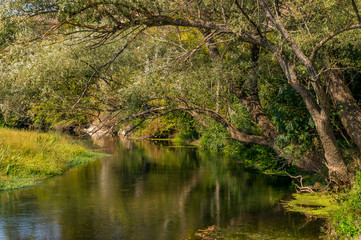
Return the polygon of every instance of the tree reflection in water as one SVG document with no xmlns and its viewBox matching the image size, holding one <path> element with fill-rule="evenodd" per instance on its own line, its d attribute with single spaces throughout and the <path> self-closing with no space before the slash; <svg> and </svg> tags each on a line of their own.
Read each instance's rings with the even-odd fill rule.
<svg viewBox="0 0 361 240">
<path fill-rule="evenodd" d="M 11 239 L 92 239 L 185 239 L 201 228 L 211 225 L 218 225 L 224 227 L 238 225 L 250 225 L 253 231 L 263 231 L 271 228 L 294 239 L 301 237 L 314 237 L 318 230 L 318 223 L 313 226 L 307 225 L 300 230 L 305 221 L 304 217 L 296 214 L 285 213 L 277 203 L 289 193 L 290 182 L 287 178 L 274 177 L 247 171 L 239 164 L 228 160 L 219 155 L 190 147 L 177 147 L 165 142 L 155 144 L 151 142 L 135 142 L 103 141 L 104 146 L 114 155 L 79 168 L 73 169 L 63 176 L 47 180 L 40 186 L 0 194 L 0 239 Z"/>
</svg>

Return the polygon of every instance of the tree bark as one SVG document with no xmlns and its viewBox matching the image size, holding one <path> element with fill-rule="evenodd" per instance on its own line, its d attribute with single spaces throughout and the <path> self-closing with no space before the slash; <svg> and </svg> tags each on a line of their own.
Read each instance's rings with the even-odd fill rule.
<svg viewBox="0 0 361 240">
<path fill-rule="evenodd" d="M 221 124 L 227 129 L 231 136 L 231 139 L 233 139 L 240 142 L 251 144 L 261 145 L 271 147 L 273 146 L 273 142 L 271 142 L 265 137 L 264 136 L 252 135 L 245 134 L 241 132 L 230 122 L 223 116 L 215 111 L 214 111 L 210 109 L 198 107 L 192 106 L 194 107 L 178 107 L 175 109 L 181 110 L 198 112 L 203 114 L 211 118 Z"/>
<path fill-rule="evenodd" d="M 329 171 L 329 175 L 331 179 L 340 184 L 349 184 L 350 180 L 349 173 L 345 164 L 336 140 L 330 121 L 330 114 L 328 106 L 324 106 L 327 102 L 326 95 L 324 94 L 317 95 L 322 90 L 318 85 L 318 90 L 315 91 L 321 106 L 317 104 L 317 102 L 310 91 L 300 84 L 294 71 L 294 66 L 289 63 L 288 57 L 281 53 L 277 53 L 276 57 L 287 77 L 290 85 L 302 98 L 314 122 L 315 126 L 317 132 L 323 147 L 326 162 L 325 164 Z"/>
<path fill-rule="evenodd" d="M 282 149 L 280 149 L 275 145 L 275 141 L 280 134 L 267 115 L 266 115 L 259 99 L 258 80 L 258 71 L 259 45 L 253 44 L 251 50 L 252 56 L 251 63 L 252 75 L 250 79 L 249 78 L 248 94 L 245 94 L 243 87 L 231 80 L 227 81 L 230 91 L 239 99 L 263 134 L 267 144 L 257 144 L 267 146 L 273 149 L 278 156 L 283 158 L 290 164 L 296 165 L 297 167 L 306 171 L 315 172 L 320 171 L 324 163 L 322 155 L 317 151 L 310 151 L 300 158 L 302 159 L 297 159 L 291 154 L 286 152 Z M 221 59 L 218 49 L 212 38 L 207 40 L 211 58 L 215 61 L 220 61 Z M 245 143 L 244 138 L 239 137 L 240 132 L 235 127 L 226 129 L 231 133 L 232 139 Z M 201 30 L 202 34 L 206 37 L 209 33 Z"/>
<path fill-rule="evenodd" d="M 361 153 L 361 110 L 348 87 L 347 86 L 343 74 L 338 70 L 330 70 L 328 74 L 328 78 L 327 84 L 328 88 L 328 92 L 336 109 L 338 115 L 343 125 L 351 139 L 355 143 Z"/>
<path fill-rule="evenodd" d="M 279 134 L 274 125 L 270 120 L 268 116 L 266 115 L 259 99 L 258 79 L 259 77 L 258 61 L 259 57 L 259 48 L 257 45 L 253 45 L 251 51 L 252 55 L 251 62 L 251 67 L 252 75 L 249 80 L 249 90 L 248 96 L 244 96 L 239 98 L 239 99 L 245 107 L 262 132 L 269 140 L 274 142 L 279 135 Z M 238 95 L 240 94 L 235 94 Z"/>
</svg>

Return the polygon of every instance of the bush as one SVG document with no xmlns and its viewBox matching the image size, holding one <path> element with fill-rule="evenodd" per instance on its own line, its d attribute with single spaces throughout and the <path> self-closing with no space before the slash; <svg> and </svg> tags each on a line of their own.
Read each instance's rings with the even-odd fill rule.
<svg viewBox="0 0 361 240">
<path fill-rule="evenodd" d="M 337 211 L 332 214 L 331 228 L 336 232 L 337 236 L 341 239 L 360 239 L 361 237 L 361 191 L 361 172 L 357 172 L 356 179 L 351 190 L 340 196 L 339 200 L 340 207 Z"/>
<path fill-rule="evenodd" d="M 177 132 L 175 136 L 175 142 L 184 143 L 191 142 L 196 140 L 199 138 L 199 134 L 197 130 L 196 122 L 194 118 L 188 114 L 183 112 L 179 112 L 178 114 L 177 112 Z"/>
<path fill-rule="evenodd" d="M 209 148 L 212 151 L 218 151 L 224 148 L 227 144 L 229 140 L 225 139 L 229 137 L 229 134 L 220 123 L 216 123 L 212 126 L 211 126 L 204 131 L 202 132 L 202 136 L 200 139 L 199 143 L 201 147 Z"/>
</svg>

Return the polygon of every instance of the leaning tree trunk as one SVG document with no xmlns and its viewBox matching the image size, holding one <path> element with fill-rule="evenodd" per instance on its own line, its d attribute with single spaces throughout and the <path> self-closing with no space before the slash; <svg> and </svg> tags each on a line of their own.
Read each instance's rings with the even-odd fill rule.
<svg viewBox="0 0 361 240">
<path fill-rule="evenodd" d="M 251 50 L 252 54 L 252 61 L 251 65 L 252 71 L 252 75 L 250 78 L 248 85 L 248 96 L 240 91 L 244 88 L 238 86 L 232 85 L 231 92 L 237 96 L 237 97 L 245 107 L 252 118 L 263 134 L 268 140 L 272 149 L 274 150 L 277 155 L 287 160 L 289 163 L 294 165 L 303 170 L 311 172 L 319 172 L 324 165 L 324 161 L 321 153 L 317 151 L 309 151 L 304 154 L 301 158 L 295 158 L 294 154 L 285 151 L 279 148 L 275 143 L 276 138 L 280 135 L 275 126 L 271 121 L 267 115 L 266 115 L 259 99 L 258 80 L 258 72 L 259 46 L 253 45 Z"/>
<path fill-rule="evenodd" d="M 248 89 L 248 96 L 246 95 L 241 96 L 234 88 L 233 93 L 235 94 L 245 107 L 250 115 L 253 119 L 262 132 L 270 141 L 274 142 L 279 135 L 280 135 L 276 128 L 267 115 L 266 115 L 259 99 L 258 79 L 259 75 L 258 63 L 259 57 L 259 48 L 257 45 L 253 45 L 251 51 L 252 55 L 252 59 L 251 66 L 252 75 L 249 80 Z"/>
<path fill-rule="evenodd" d="M 313 119 L 320 139 L 322 143 L 325 153 L 325 158 L 327 162 L 326 165 L 329 171 L 330 176 L 335 178 L 337 182 L 344 184 L 348 184 L 350 181 L 348 170 L 344 162 L 333 131 L 329 118 L 329 114 L 324 114 L 326 113 L 321 112 L 321 114 Z"/>
<path fill-rule="evenodd" d="M 273 149 L 276 154 L 286 160 L 289 164 L 293 164 L 302 170 L 313 172 L 319 172 L 323 166 L 323 155 L 316 151 L 309 151 L 299 159 L 295 159 L 294 155 L 283 150 L 276 146 L 275 141 L 280 134 L 274 125 L 264 111 L 264 110 L 259 99 L 258 78 L 259 77 L 258 70 L 259 46 L 253 44 L 251 51 L 252 55 L 251 62 L 251 69 L 252 73 L 248 82 L 248 90 L 246 95 L 244 87 L 233 81 L 228 79 L 227 83 L 231 92 L 238 98 L 262 133 L 264 138 L 263 144 L 255 143 L 255 144 L 268 146 Z M 211 58 L 215 61 L 220 61 L 221 59 L 218 49 L 212 39 L 208 39 L 208 49 L 209 49 Z M 231 134 L 232 139 L 245 143 L 243 135 L 232 125 L 232 127 L 225 124 L 223 124 Z M 203 35 L 206 37 L 208 33 L 202 31 Z"/>
<path fill-rule="evenodd" d="M 361 153 L 361 110 L 348 87 L 346 85 L 345 80 L 343 75 L 340 71 L 336 70 L 331 70 L 328 75 L 329 78 L 327 82 L 328 92 L 331 98 L 333 103 L 336 107 L 337 113 L 342 123 L 348 134 L 352 140 L 356 145 Z"/>
<path fill-rule="evenodd" d="M 317 99 L 317 102 L 316 100 L 310 91 L 301 85 L 294 70 L 294 66 L 290 63 L 286 54 L 278 49 L 265 38 L 262 39 L 268 50 L 274 54 L 293 89 L 301 96 L 315 124 L 315 127 L 321 141 L 325 154 L 326 164 L 329 170 L 329 175 L 337 182 L 341 184 L 348 184 L 350 181 L 348 170 L 344 162 L 330 123 L 329 101 L 326 94 L 319 81 L 318 72 L 315 66 L 312 62 L 303 52 L 281 21 L 272 13 L 265 0 L 259 0 L 259 3 L 267 19 L 270 20 L 280 33 L 285 41 L 286 41 L 297 58 L 307 69 L 310 76 L 311 84 Z"/>
<path fill-rule="evenodd" d="M 287 77 L 290 85 L 301 97 L 305 103 L 306 107 L 310 114 L 313 121 L 324 151 L 325 163 L 329 171 L 329 177 L 339 184 L 349 184 L 350 180 L 349 173 L 345 164 L 330 122 L 330 115 L 328 101 L 327 97 L 324 91 L 316 81 L 311 82 L 315 91 L 319 105 L 310 91 L 301 84 L 300 84 L 294 71 L 294 66 L 289 62 L 288 57 L 281 53 L 277 53 L 276 57 Z"/>
<path fill-rule="evenodd" d="M 277 137 L 280 135 L 276 128 L 267 115 L 266 115 L 259 99 L 258 78 L 258 66 L 259 50 L 259 46 L 253 45 L 251 50 L 252 54 L 251 70 L 252 72 L 247 84 L 247 93 L 245 93 L 244 87 L 238 84 L 231 80 L 228 80 L 227 84 L 228 84 L 230 90 L 240 101 L 261 131 L 266 138 L 271 142 L 274 143 Z"/>
</svg>

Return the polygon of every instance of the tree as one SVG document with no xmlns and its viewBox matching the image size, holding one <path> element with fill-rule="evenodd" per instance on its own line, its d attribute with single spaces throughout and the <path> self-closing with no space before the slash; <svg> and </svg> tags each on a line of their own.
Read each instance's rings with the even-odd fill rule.
<svg viewBox="0 0 361 240">
<path fill-rule="evenodd" d="M 266 50 L 275 58 L 281 68 L 288 83 L 301 97 L 314 122 L 316 130 L 322 144 L 327 167 L 332 178 L 339 183 L 348 183 L 350 178 L 335 137 L 330 120 L 330 111 L 331 105 L 326 92 L 322 74 L 318 69 L 322 68 L 324 63 L 317 59 L 318 54 L 326 44 L 342 33 L 360 28 L 359 15 L 356 2 L 352 1 L 347 3 L 330 1 L 307 2 L 302 0 L 296 3 L 289 1 L 267 1 L 263 0 L 246 2 L 236 1 L 162 1 L 122 1 L 105 0 L 101 1 L 80 1 L 76 2 L 64 1 L 27 1 L 18 7 L 15 14 L 35 15 L 55 19 L 54 23 L 57 29 L 61 26 L 69 26 L 65 29 L 74 33 L 84 32 L 88 33 L 92 40 L 97 40 L 94 46 L 101 45 L 122 33 L 124 37 L 131 35 L 129 42 L 149 28 L 170 26 L 195 28 L 204 32 L 217 33 L 229 39 L 234 38 L 237 43 L 248 43 Z M 191 108 L 182 110 L 197 110 L 215 119 L 228 128 L 232 135 L 234 128 L 216 112 L 207 109 Z M 349 120 L 345 117 L 343 123 L 353 140 L 357 137 L 358 129 L 349 127 L 360 121 L 356 117 Z M 260 144 L 259 140 L 264 139 L 264 136 L 254 136 L 250 138 L 239 138 L 238 141 L 248 141 L 252 143 Z M 323 21 L 327 27 L 323 27 L 318 24 L 319 20 Z M 341 96 L 341 101 L 348 105 L 347 99 Z M 271 132 L 267 133 L 273 138 L 277 135 Z M 204 42 L 212 38 L 207 34 Z M 122 47 L 116 57 L 124 51 Z M 264 123 L 259 122 L 260 129 Z M 352 128 L 357 134 L 353 136 Z M 335 82 L 332 76 L 331 74 L 331 82 Z M 246 106 L 245 98 L 242 98 Z M 308 11 L 312 8 L 313 12 Z"/>
</svg>

